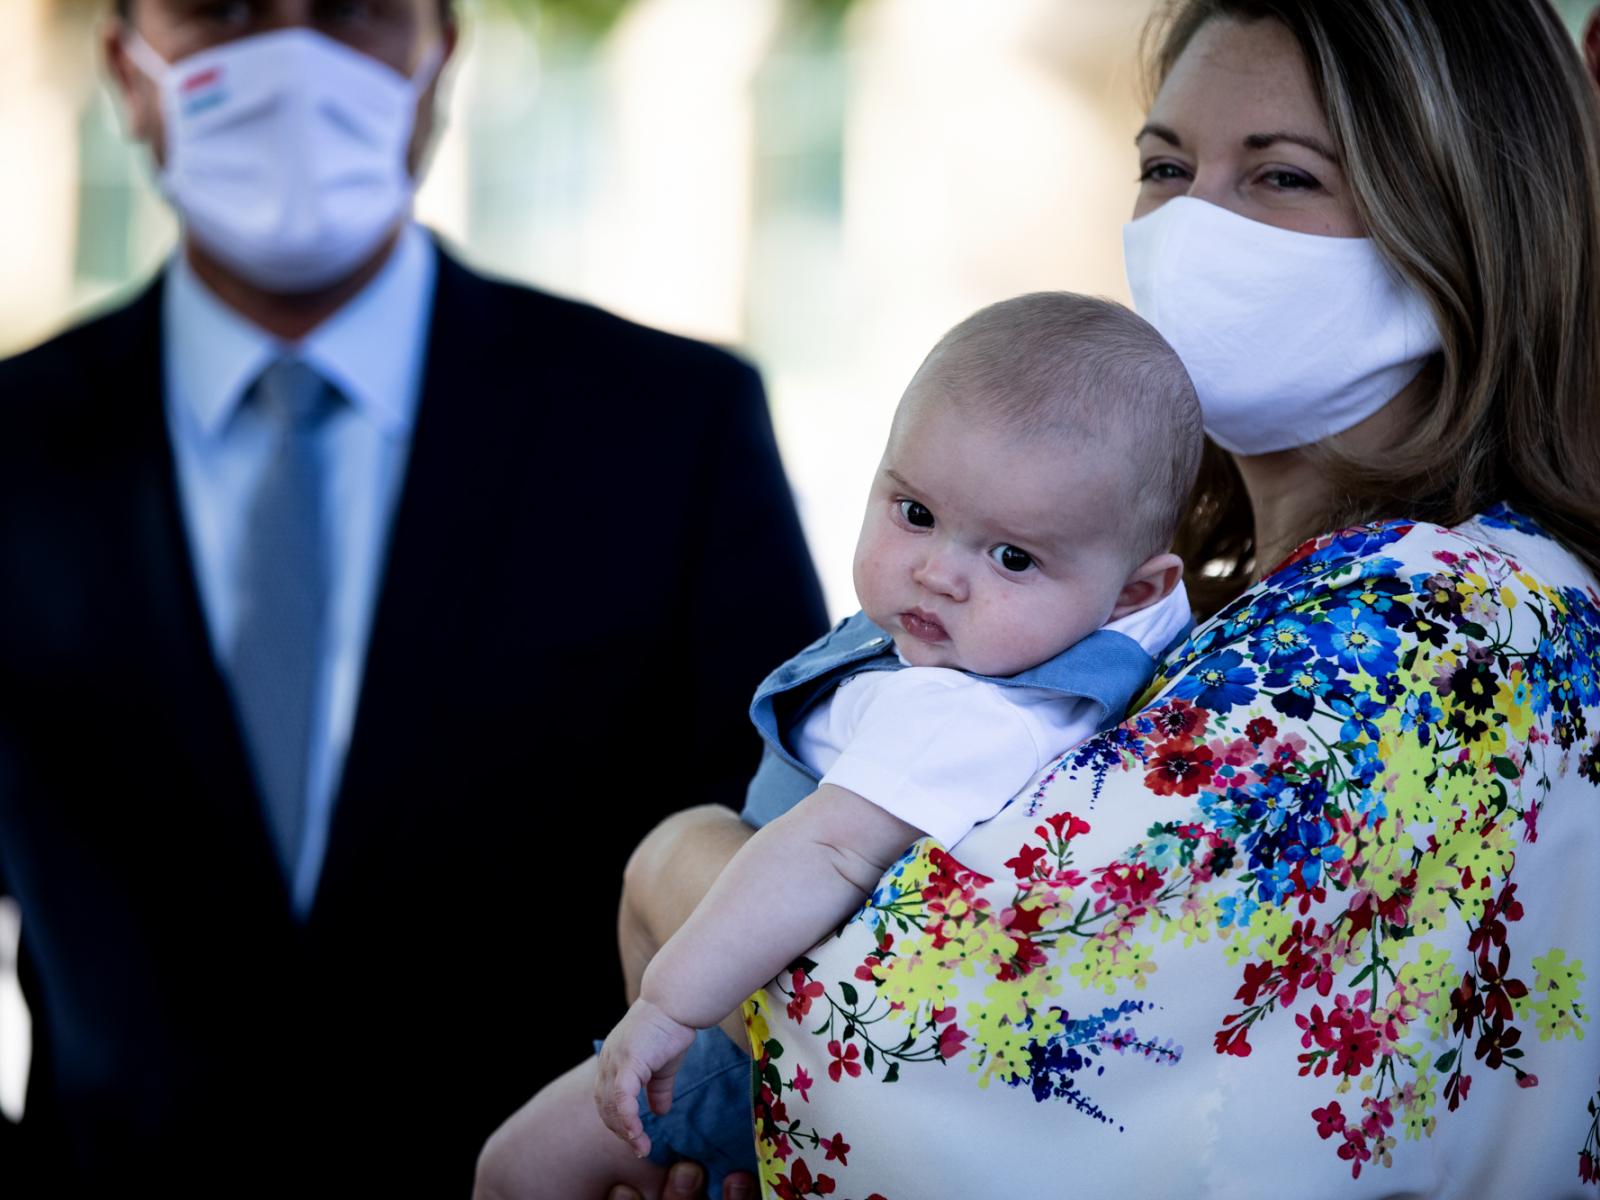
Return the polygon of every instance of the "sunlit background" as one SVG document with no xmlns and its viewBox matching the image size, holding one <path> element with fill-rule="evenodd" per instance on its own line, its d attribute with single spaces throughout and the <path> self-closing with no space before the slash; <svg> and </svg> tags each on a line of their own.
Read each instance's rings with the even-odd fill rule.
<svg viewBox="0 0 1600 1200">
<path fill-rule="evenodd" d="M 860 507 L 896 398 L 923 354 L 946 328 L 982 304 L 1031 289 L 1071 289 L 1126 300 L 1119 231 L 1134 202 L 1136 163 L 1131 143 L 1142 107 L 1136 52 L 1150 0 L 466 0 L 463 47 L 446 81 L 446 126 L 418 201 L 418 214 L 476 268 L 598 303 L 634 319 L 734 347 L 762 368 L 796 500 L 835 616 L 855 610 L 848 571 Z M 0 0 L 0 356 L 22 349 L 143 285 L 170 252 L 176 232 L 143 151 L 126 143 L 96 56 L 95 30 L 110 0 Z M 0 1112 L 21 1111 L 28 1020 L 10 972 L 16 912 L 0 903 Z M 1562 4 L 1574 29 L 1592 0 Z M 528 330 L 528 354 L 538 354 L 538 329 Z"/>
</svg>

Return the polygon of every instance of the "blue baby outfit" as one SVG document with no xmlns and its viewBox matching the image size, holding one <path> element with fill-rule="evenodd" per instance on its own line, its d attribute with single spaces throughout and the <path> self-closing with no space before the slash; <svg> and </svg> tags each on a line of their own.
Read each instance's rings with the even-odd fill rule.
<svg viewBox="0 0 1600 1200">
<path fill-rule="evenodd" d="M 789 810 L 817 787 L 819 776 L 796 757 L 785 742 L 807 714 L 845 678 L 865 671 L 894 670 L 904 667 L 888 634 L 859 611 L 772 672 L 756 689 L 750 715 L 765 743 L 764 756 L 748 787 L 741 819 L 757 829 Z M 756 1171 L 751 1112 L 751 1058 L 717 1029 L 700 1030 L 675 1080 L 673 1107 L 665 1117 L 652 1114 L 641 1100 L 641 1115 L 652 1144 L 650 1160 L 663 1164 L 691 1158 L 707 1168 L 710 1200 L 720 1200 L 722 1179 L 729 1171 Z M 1000 686 L 1039 688 L 1090 701 L 1099 708 L 1099 729 L 1115 725 L 1153 676 L 1157 663 L 1138 642 L 1122 633 L 1102 627 L 1043 664 L 1009 677 L 972 676 Z M 1164 656 L 1187 635 L 1187 629 L 1163 651 Z"/>
</svg>

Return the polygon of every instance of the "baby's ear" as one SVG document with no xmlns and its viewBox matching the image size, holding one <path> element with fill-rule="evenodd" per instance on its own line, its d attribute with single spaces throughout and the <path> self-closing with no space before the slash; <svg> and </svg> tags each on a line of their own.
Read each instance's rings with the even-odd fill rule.
<svg viewBox="0 0 1600 1200">
<path fill-rule="evenodd" d="M 1152 556 L 1132 572 L 1117 597 L 1114 607 L 1108 619 L 1114 620 L 1159 602 L 1174 590 L 1182 579 L 1183 562 L 1176 554 L 1161 553 Z"/>
</svg>

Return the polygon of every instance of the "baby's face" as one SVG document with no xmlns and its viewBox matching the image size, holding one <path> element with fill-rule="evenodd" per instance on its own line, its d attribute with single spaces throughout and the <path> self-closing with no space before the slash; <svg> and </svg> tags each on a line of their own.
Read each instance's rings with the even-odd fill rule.
<svg viewBox="0 0 1600 1200">
<path fill-rule="evenodd" d="M 1118 465 L 1055 434 L 1028 440 L 986 426 L 944 399 L 906 400 L 872 486 L 854 561 L 854 584 L 866 615 L 891 634 L 902 656 L 913 665 L 953 667 L 984 675 L 1008 676 L 1042 663 L 1105 623 L 1113 614 L 1130 571 L 1123 484 Z"/>
</svg>

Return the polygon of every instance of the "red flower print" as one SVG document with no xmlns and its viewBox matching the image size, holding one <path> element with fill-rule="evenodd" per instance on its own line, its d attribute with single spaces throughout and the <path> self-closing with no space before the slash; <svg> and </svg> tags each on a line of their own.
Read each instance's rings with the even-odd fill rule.
<svg viewBox="0 0 1600 1200">
<path fill-rule="evenodd" d="M 1504 1052 L 1515 1046 L 1521 1037 L 1521 1030 L 1513 1026 L 1506 1026 L 1502 1018 L 1497 1015 L 1492 1019 L 1485 1021 L 1485 1028 L 1475 1047 L 1475 1057 L 1484 1060 L 1491 1069 L 1498 1069 L 1504 1062 Z"/>
<path fill-rule="evenodd" d="M 930 1014 L 935 1024 L 946 1024 L 954 1020 L 958 1012 L 953 1004 L 943 1008 L 935 1010 Z"/>
<path fill-rule="evenodd" d="M 1162 872 L 1148 863 L 1115 863 L 1094 872 L 1099 876 L 1092 886 L 1101 895 L 1096 904 L 1096 911 L 1102 911 L 1107 904 L 1125 905 L 1137 911 L 1151 898 L 1161 891 L 1164 881 Z"/>
<path fill-rule="evenodd" d="M 1253 1049 L 1247 1039 L 1248 1029 L 1245 1025 L 1234 1028 L 1218 1030 L 1214 1036 L 1214 1044 L 1217 1053 L 1243 1057 L 1249 1057 Z M 1235 1019 L 1231 1016 L 1225 1019 L 1225 1023 Z"/>
<path fill-rule="evenodd" d="M 1057 840 L 1068 841 L 1091 830 L 1089 824 L 1069 812 L 1061 812 L 1047 817 L 1046 822 L 1053 831 Z M 1042 837 L 1048 837 L 1043 826 L 1039 826 L 1035 832 Z"/>
<path fill-rule="evenodd" d="M 1211 749 L 1204 745 L 1169 743 L 1156 754 L 1152 768 L 1146 772 L 1146 785 L 1158 795 L 1172 795 L 1191 796 L 1212 779 L 1215 767 Z"/>
<path fill-rule="evenodd" d="M 1206 712 L 1181 699 L 1176 699 L 1149 714 L 1157 726 L 1170 744 L 1186 743 L 1204 731 L 1207 719 Z"/>
<path fill-rule="evenodd" d="M 1275 975 L 1275 968 L 1267 962 L 1246 962 L 1244 969 L 1244 982 L 1235 994 L 1235 998 L 1248 1005 L 1255 1003 L 1262 990 L 1272 981 Z"/>
<path fill-rule="evenodd" d="M 1448 1110 L 1454 1112 L 1467 1098 L 1472 1080 L 1472 1076 L 1454 1074 L 1445 1082 L 1445 1094 L 1448 1101 Z"/>
<path fill-rule="evenodd" d="M 1590 1183 L 1600 1181 L 1600 1174 L 1597 1174 L 1596 1156 L 1587 1151 L 1582 1151 L 1579 1156 L 1580 1160 L 1579 1167 L 1581 1182 Z"/>
<path fill-rule="evenodd" d="M 826 1160 L 831 1161 L 836 1159 L 844 1166 L 848 1166 L 846 1155 L 852 1149 L 844 1140 L 841 1132 L 836 1132 L 832 1138 L 822 1140 L 818 1145 L 826 1151 Z"/>
<path fill-rule="evenodd" d="M 1043 848 L 1035 846 L 1024 846 L 1016 856 L 1006 861 L 1005 865 L 1013 870 L 1018 879 L 1026 879 L 1033 876 L 1039 863 L 1046 857 L 1046 852 Z"/>
<path fill-rule="evenodd" d="M 1333 1101 L 1325 1108 L 1314 1109 L 1311 1115 L 1317 1122 L 1319 1136 L 1323 1139 L 1328 1139 L 1335 1133 L 1344 1131 L 1346 1120 L 1338 1101 Z"/>
<path fill-rule="evenodd" d="M 808 981 L 804 972 L 796 970 L 792 974 L 791 983 L 792 995 L 786 1007 L 786 1013 L 790 1021 L 799 1022 L 809 1013 L 814 999 L 819 998 L 824 994 L 824 985 L 815 981 Z"/>
<path fill-rule="evenodd" d="M 999 966 L 996 977 L 999 981 L 1004 982 L 1025 976 L 1047 961 L 1047 957 L 1042 949 L 1030 939 L 1025 937 L 1013 937 L 1014 948 L 1011 958 Z"/>
<path fill-rule="evenodd" d="M 804 1102 L 809 1102 L 809 1090 L 814 1084 L 814 1080 L 808 1074 L 802 1066 L 796 1069 L 796 1075 L 789 1087 L 798 1092 Z"/>
<path fill-rule="evenodd" d="M 1349 996 L 1337 996 L 1333 1009 L 1325 1014 L 1320 1005 L 1313 1005 L 1310 1015 L 1296 1014 L 1295 1021 L 1302 1031 L 1302 1045 L 1310 1049 L 1315 1043 L 1316 1049 L 1298 1056 L 1301 1063 L 1300 1074 L 1323 1075 L 1331 1065 L 1335 1073 L 1342 1076 L 1354 1076 L 1374 1064 L 1380 1041 L 1380 1032 L 1363 1006 L 1371 993 L 1361 991 L 1353 1004 Z"/>
<path fill-rule="evenodd" d="M 945 1027 L 940 1034 L 938 1044 L 938 1055 L 943 1060 L 949 1060 L 961 1052 L 964 1048 L 968 1035 L 953 1024 Z"/>
<path fill-rule="evenodd" d="M 1002 911 L 1000 921 L 1002 928 L 1015 935 L 1025 936 L 1038 932 L 1042 926 L 1042 918 L 1048 910 L 1041 908 L 1008 907 Z"/>
<path fill-rule="evenodd" d="M 828 1052 L 833 1057 L 828 1067 L 829 1078 L 836 1083 L 841 1081 L 841 1073 L 846 1073 L 853 1078 L 861 1076 L 862 1067 L 857 1060 L 860 1055 L 859 1047 L 853 1043 L 842 1047 L 838 1040 L 831 1040 L 828 1045 Z"/>
<path fill-rule="evenodd" d="M 1362 1164 L 1370 1160 L 1371 1153 L 1366 1144 L 1365 1136 L 1357 1129 L 1348 1127 L 1344 1130 L 1345 1142 L 1338 1149 L 1338 1156 L 1352 1163 L 1352 1178 L 1359 1178 Z"/>
<path fill-rule="evenodd" d="M 1258 717 L 1253 719 L 1247 724 L 1245 732 L 1247 739 L 1258 746 L 1266 740 L 1276 736 L 1278 728 L 1270 719 L 1263 717 Z"/>
<path fill-rule="evenodd" d="M 814 1180 L 803 1159 L 796 1159 L 787 1176 L 780 1176 L 776 1185 L 776 1194 L 783 1200 L 800 1200 L 804 1197 L 815 1195 L 830 1195 L 835 1189 L 835 1182 L 827 1175 L 818 1175 Z"/>
</svg>

